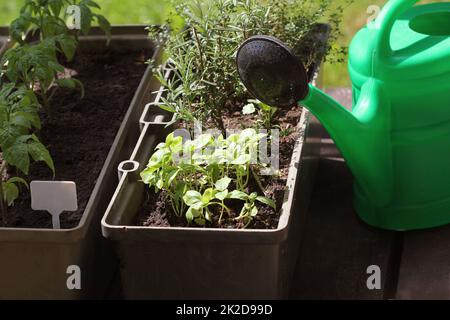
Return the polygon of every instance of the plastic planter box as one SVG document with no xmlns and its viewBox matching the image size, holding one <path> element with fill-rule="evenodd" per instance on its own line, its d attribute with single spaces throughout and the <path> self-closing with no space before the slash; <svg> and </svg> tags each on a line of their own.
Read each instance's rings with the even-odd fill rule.
<svg viewBox="0 0 450 320">
<path fill-rule="evenodd" d="M 274 299 L 287 298 L 299 247 L 303 223 L 309 202 L 316 160 L 313 155 L 317 154 L 317 136 L 309 125 L 311 114 L 304 108 L 298 125 L 301 134 L 295 146 L 291 162 L 281 217 L 276 230 L 244 230 L 201 228 L 168 228 L 131 226 L 132 222 L 144 200 L 146 186 L 140 180 L 139 173 L 145 166 L 157 143 L 165 139 L 171 128 L 166 126 L 170 121 L 170 116 L 166 115 L 156 107 L 148 105 L 140 120 L 141 135 L 129 160 L 122 163 L 119 167 L 120 182 L 102 220 L 102 231 L 104 236 L 116 242 L 121 265 L 121 274 L 124 297 L 128 299 Z"/>
<path fill-rule="evenodd" d="M 146 104 L 154 100 L 153 93 L 159 86 L 148 67 L 143 77 L 118 132 L 99 176 L 91 178 L 97 180 L 80 223 L 76 228 L 59 230 L 39 229 L 0 228 L 0 299 L 58 299 L 103 298 L 115 270 L 116 262 L 110 243 L 101 237 L 100 221 L 118 182 L 116 171 L 117 166 L 123 159 L 128 159 L 132 150 L 128 147 L 138 139 L 140 132 L 134 125 L 138 120 Z M 153 50 L 155 57 L 159 57 L 159 51 L 148 37 L 144 26 L 113 26 L 110 47 L 115 51 L 147 48 Z M 80 37 L 79 50 L 99 52 L 106 49 L 106 38 L 98 28 L 94 28 L 89 36 Z M 81 270 L 81 290 L 68 290 L 66 283 L 68 277 L 67 268 L 72 265 L 78 265 Z"/>
</svg>

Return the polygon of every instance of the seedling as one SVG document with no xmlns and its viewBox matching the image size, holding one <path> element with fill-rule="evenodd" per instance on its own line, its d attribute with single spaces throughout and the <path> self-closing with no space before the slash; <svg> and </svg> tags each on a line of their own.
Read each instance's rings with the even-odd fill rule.
<svg viewBox="0 0 450 320">
<path fill-rule="evenodd" d="M 272 128 L 274 117 L 277 111 L 277 108 L 268 105 L 263 103 L 258 100 L 254 99 L 250 99 L 247 104 L 243 107 L 242 113 L 245 115 L 253 114 L 257 112 L 259 116 L 257 123 L 258 126 L 262 126 L 264 129 L 269 130 Z"/>
<path fill-rule="evenodd" d="M 189 140 L 184 143 L 181 136 L 175 137 L 173 133 L 168 135 L 165 142 L 158 145 L 146 168 L 141 174 L 142 181 L 155 189 L 156 192 L 163 190 L 167 196 L 173 213 L 178 217 L 185 216 L 187 222 L 202 226 L 213 221 L 213 216 L 218 214 L 218 223 L 220 224 L 225 214 L 230 215 L 231 211 L 226 201 L 231 199 L 243 201 L 243 206 L 241 212 L 235 219 L 242 220 L 247 227 L 258 212 L 256 201 L 275 208 L 275 203 L 270 199 L 255 192 L 249 192 L 249 181 L 253 170 L 259 170 L 262 166 L 255 163 L 259 142 L 265 135 L 259 134 L 253 129 L 247 129 L 238 134 L 233 134 L 225 139 L 222 135 L 215 137 L 210 134 L 202 134 L 194 140 Z"/>
<path fill-rule="evenodd" d="M 108 36 L 110 36 L 111 26 L 107 19 L 103 16 L 92 11 L 95 8 L 100 9 L 100 6 L 95 2 L 91 0 L 71 1 L 73 0 L 26 0 L 24 5 L 21 9 L 20 16 L 11 23 L 10 30 L 10 34 L 13 40 L 23 45 L 27 35 L 35 35 L 38 31 L 41 41 L 46 39 L 53 38 L 57 39 L 57 44 L 64 53 L 69 61 L 73 58 L 73 54 L 66 54 L 73 51 L 64 49 L 69 45 L 72 45 L 73 41 L 77 40 L 80 33 L 88 34 L 95 19 Z M 64 18 L 66 14 L 66 8 L 73 5 L 78 6 L 80 14 L 80 24 L 81 30 L 76 30 L 73 32 L 69 29 Z"/>
<path fill-rule="evenodd" d="M 19 195 L 19 184 L 28 187 L 27 182 L 18 174 L 28 175 L 31 161 L 44 161 L 54 174 L 55 170 L 52 158 L 46 148 L 33 132 L 41 129 L 41 124 L 38 114 L 38 109 L 43 105 L 47 112 L 51 123 L 52 117 L 50 101 L 57 87 L 81 88 L 81 96 L 85 95 L 82 83 L 76 79 L 70 78 L 62 78 L 58 75 L 64 72 L 64 67 L 58 62 L 58 53 L 62 53 L 68 61 L 72 59 L 76 51 L 78 34 L 88 34 L 93 21 L 97 21 L 100 26 L 107 34 L 109 39 L 110 31 L 110 23 L 101 15 L 93 13 L 92 8 L 100 8 L 94 1 L 88 0 L 73 1 L 65 0 L 26 0 L 18 18 L 11 23 L 10 30 L 11 37 L 17 44 L 6 52 L 0 62 L 0 146 L 3 158 L 0 173 L 0 209 L 2 216 L 3 224 L 7 225 L 7 206 L 12 205 Z M 76 5 L 80 8 L 81 29 L 74 32 L 69 30 L 63 18 L 65 14 L 65 6 Z M 15 167 L 17 176 L 10 177 L 10 171 Z M 32 42 L 34 36 L 39 30 L 39 40 Z M 36 97 L 38 93 L 40 100 Z"/>
<path fill-rule="evenodd" d="M 83 95 L 83 86 L 81 82 L 74 78 L 58 79 L 58 73 L 64 73 L 64 68 L 57 60 L 54 50 L 54 38 L 51 38 L 34 45 L 25 44 L 11 49 L 6 52 L 1 63 L 5 66 L 4 72 L 5 76 L 12 82 L 18 85 L 25 85 L 30 89 L 39 92 L 44 106 L 51 118 L 51 112 L 49 91 L 52 86 L 57 86 L 73 88 L 80 87 Z"/>
<path fill-rule="evenodd" d="M 2 165 L 0 171 L 0 176 L 2 179 L 0 186 L 0 210 L 2 211 L 3 225 L 7 223 L 7 217 L 6 207 L 10 205 L 16 200 L 19 195 L 19 190 L 18 185 L 22 184 L 27 186 L 26 181 L 19 177 L 11 177 L 4 181 L 4 177 L 8 175 L 7 168 L 16 168 L 26 175 L 28 174 L 31 160 L 45 162 L 54 173 L 54 164 L 48 151 L 35 135 L 32 133 L 33 129 L 39 129 L 41 125 L 37 111 L 40 106 L 33 90 L 24 86 L 17 88 L 14 83 L 2 84 L 0 91 L 0 146 L 2 153 Z"/>
</svg>

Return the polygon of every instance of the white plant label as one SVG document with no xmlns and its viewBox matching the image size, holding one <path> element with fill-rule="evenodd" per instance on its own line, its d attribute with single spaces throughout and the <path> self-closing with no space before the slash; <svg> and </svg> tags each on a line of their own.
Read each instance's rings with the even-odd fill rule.
<svg viewBox="0 0 450 320">
<path fill-rule="evenodd" d="M 30 183 L 31 195 L 31 208 L 34 210 L 44 210 L 49 212 L 52 216 L 53 229 L 60 229 L 60 214 L 65 211 L 76 211 L 78 208 L 76 186 L 75 182 L 69 181 L 33 181 Z"/>
</svg>

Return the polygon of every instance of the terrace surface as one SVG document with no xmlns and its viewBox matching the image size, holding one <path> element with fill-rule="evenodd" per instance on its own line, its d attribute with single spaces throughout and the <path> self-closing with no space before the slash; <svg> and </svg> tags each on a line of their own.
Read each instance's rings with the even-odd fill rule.
<svg viewBox="0 0 450 320">
<path fill-rule="evenodd" d="M 380 230 L 368 226 L 360 221 L 352 205 L 352 176 L 339 152 L 325 131 L 323 131 L 321 154 L 310 205 L 291 294 L 291 299 L 450 299 L 450 226 L 420 231 L 396 232 Z M 367 268 L 372 265 L 380 266 L 381 273 L 381 290 L 368 290 L 366 283 L 368 277 Z M 348 107 L 351 105 L 351 90 L 344 88 L 328 90 L 336 99 Z"/>
</svg>

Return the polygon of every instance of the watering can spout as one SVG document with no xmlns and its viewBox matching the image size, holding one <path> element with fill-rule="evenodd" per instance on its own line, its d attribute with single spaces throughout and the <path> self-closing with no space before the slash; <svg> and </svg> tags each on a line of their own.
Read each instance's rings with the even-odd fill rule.
<svg viewBox="0 0 450 320">
<path fill-rule="evenodd" d="M 380 206 L 387 205 L 391 200 L 393 190 L 392 171 L 392 154 L 390 132 L 390 102 L 379 81 L 372 78 L 367 81 L 362 88 L 359 98 L 353 111 L 349 111 L 332 98 L 310 84 L 307 96 L 300 102 L 315 115 L 327 130 L 341 152 L 356 180 L 356 186 L 370 201 Z"/>
<path fill-rule="evenodd" d="M 289 108 L 299 102 L 308 108 L 320 121 L 328 131 L 343 155 L 356 180 L 356 191 L 365 199 L 378 207 L 383 207 L 391 201 L 393 190 L 392 176 L 391 123 L 390 101 L 380 80 L 370 77 L 361 88 L 359 98 L 353 111 L 349 111 L 317 88 L 309 84 L 305 68 L 291 49 L 278 39 L 268 36 L 254 36 L 245 41 L 238 50 L 236 59 L 239 74 L 242 81 L 250 93 L 268 105 L 284 108 Z"/>
</svg>

